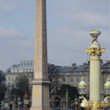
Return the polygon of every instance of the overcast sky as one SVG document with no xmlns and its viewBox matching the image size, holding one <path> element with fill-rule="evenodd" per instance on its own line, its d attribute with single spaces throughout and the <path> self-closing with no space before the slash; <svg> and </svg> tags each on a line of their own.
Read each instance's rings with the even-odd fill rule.
<svg viewBox="0 0 110 110">
<path fill-rule="evenodd" d="M 47 26 L 48 48 L 48 62 L 53 64 L 65 66 L 63 65 L 70 65 L 73 63 L 77 63 L 78 65 L 88 61 L 90 56 L 85 53 L 85 48 L 88 48 L 91 43 L 92 39 L 89 34 L 90 29 L 91 30 L 100 30 L 102 33 L 98 39 L 98 40 L 102 47 L 106 48 L 106 50 L 102 57 L 105 60 L 110 60 L 110 19 L 110 4 L 109 0 L 47 0 Z M 13 64 L 17 64 L 21 60 L 30 60 L 34 58 L 34 48 L 35 26 L 35 18 L 36 4 L 36 0 L 0 0 L 0 69 L 4 70 L 11 66 Z"/>
</svg>

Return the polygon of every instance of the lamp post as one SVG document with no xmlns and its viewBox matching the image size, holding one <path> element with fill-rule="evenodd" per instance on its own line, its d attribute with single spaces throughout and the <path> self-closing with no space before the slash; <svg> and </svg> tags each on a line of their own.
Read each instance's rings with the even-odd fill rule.
<svg viewBox="0 0 110 110">
<path fill-rule="evenodd" d="M 18 110 L 21 110 L 21 103 L 22 105 L 21 98 L 19 97 L 17 98 L 18 104 Z"/>
<path fill-rule="evenodd" d="M 75 98 L 74 102 L 75 108 L 75 110 L 78 110 L 78 98 Z"/>
<path fill-rule="evenodd" d="M 107 80 L 104 85 L 105 91 L 105 96 L 104 100 L 108 105 L 105 106 L 110 107 L 110 78 L 107 78 Z M 110 108 L 107 109 L 110 110 Z"/>
<path fill-rule="evenodd" d="M 7 89 L 5 93 L 4 100 L 4 108 L 7 109 L 9 108 L 9 89 Z"/>
<path fill-rule="evenodd" d="M 87 94 L 87 89 L 86 89 L 88 85 L 86 84 L 84 76 L 83 75 L 79 84 L 79 93 L 81 97 L 80 96 L 81 100 L 83 96 L 84 98 Z"/>
<path fill-rule="evenodd" d="M 51 110 L 52 106 L 51 107 L 52 103 L 51 96 L 49 98 L 49 102 L 50 106 L 49 110 Z"/>
<path fill-rule="evenodd" d="M 67 110 L 68 110 L 68 89 L 66 89 L 66 106 Z"/>
<path fill-rule="evenodd" d="M 13 109 L 15 110 L 16 108 L 16 97 L 14 97 L 13 102 L 14 100 Z"/>
<path fill-rule="evenodd" d="M 82 76 L 81 81 L 79 84 L 79 94 L 85 96 L 87 94 L 87 90 L 86 87 L 87 89 L 87 84 L 86 84 L 84 76 Z"/>
<path fill-rule="evenodd" d="M 31 107 L 32 101 L 32 96 L 30 96 L 30 100 L 29 107 Z"/>
<path fill-rule="evenodd" d="M 107 78 L 107 80 L 105 84 L 104 83 L 105 92 L 105 96 L 110 96 L 110 78 Z"/>
<path fill-rule="evenodd" d="M 29 97 L 26 93 L 24 99 L 24 110 L 28 110 L 29 102 Z"/>
<path fill-rule="evenodd" d="M 4 107 L 4 101 L 1 101 L 1 109 L 5 108 Z"/>
<path fill-rule="evenodd" d="M 83 99 L 81 104 L 81 108 L 82 107 L 86 109 L 99 110 L 104 109 L 110 106 L 110 102 L 109 104 L 108 101 L 101 101 L 101 95 L 100 91 L 101 91 L 100 85 L 101 87 L 100 82 L 100 76 L 101 78 L 100 73 L 101 73 L 100 69 L 101 71 L 100 66 L 101 65 L 100 61 L 101 63 L 100 58 L 101 54 L 104 53 L 105 49 L 100 47 L 99 43 L 97 41 L 98 36 L 102 33 L 99 31 L 90 31 L 90 33 L 89 33 L 93 39 L 92 43 L 89 48 L 86 49 L 86 52 L 89 53 L 90 57 L 90 101 L 86 101 L 88 100 L 82 95 L 79 97 Z M 109 96 L 105 96 L 107 97 L 106 100 L 108 100 Z"/>
</svg>

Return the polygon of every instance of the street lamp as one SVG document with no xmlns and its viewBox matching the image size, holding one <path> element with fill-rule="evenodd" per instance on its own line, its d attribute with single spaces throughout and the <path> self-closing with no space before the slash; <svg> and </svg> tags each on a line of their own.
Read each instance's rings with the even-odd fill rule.
<svg viewBox="0 0 110 110">
<path fill-rule="evenodd" d="M 52 103 L 51 96 L 49 98 L 49 103 L 50 107 L 49 110 L 51 110 L 52 106 L 51 107 Z"/>
<path fill-rule="evenodd" d="M 68 110 L 68 88 L 66 88 L 66 106 L 67 110 Z"/>
<path fill-rule="evenodd" d="M 27 94 L 25 94 L 24 99 L 24 107 L 25 109 L 23 110 L 28 110 L 29 102 L 30 102 L 29 97 L 29 95 Z"/>
<path fill-rule="evenodd" d="M 4 108 L 7 109 L 9 108 L 9 89 L 7 89 L 5 93 L 5 94 L 4 98 L 5 96 L 4 103 Z"/>
<path fill-rule="evenodd" d="M 105 96 L 104 100 L 108 105 L 105 106 L 110 107 L 110 78 L 107 78 L 107 80 L 104 85 L 105 92 Z"/>
<path fill-rule="evenodd" d="M 83 96 L 80 97 L 83 99 L 81 103 L 81 107 L 86 108 L 84 109 L 88 109 L 97 110 L 104 109 L 110 106 L 110 103 L 108 102 L 109 96 L 108 96 L 103 100 L 105 101 L 101 101 L 101 96 L 100 98 L 101 94 L 100 93 L 101 89 L 100 91 L 101 85 L 99 84 L 101 84 L 100 80 L 101 74 L 100 76 L 101 71 L 100 67 L 101 63 L 100 57 L 103 52 L 104 54 L 105 49 L 100 47 L 99 43 L 97 41 L 98 36 L 102 33 L 99 31 L 90 31 L 90 33 L 88 33 L 92 36 L 90 37 L 93 37 L 93 40 L 89 48 L 86 49 L 86 51 L 90 56 L 90 99 L 89 101 Z M 110 89 L 108 89 L 108 86 L 106 86 L 108 83 L 109 82 L 106 82 L 105 87 L 106 94 L 108 95 L 108 93 Z"/>
<path fill-rule="evenodd" d="M 110 96 L 110 78 L 107 78 L 107 80 L 105 84 L 104 85 L 105 92 L 105 96 Z"/>
<path fill-rule="evenodd" d="M 15 96 L 13 100 L 14 102 L 13 106 L 14 105 L 13 107 L 14 109 L 15 110 L 16 106 L 16 98 Z"/>
<path fill-rule="evenodd" d="M 75 108 L 76 106 L 75 110 L 78 110 L 78 98 L 75 98 L 74 102 Z"/>
<path fill-rule="evenodd" d="M 30 101 L 29 105 L 31 108 L 32 100 L 32 96 L 30 96 Z"/>
<path fill-rule="evenodd" d="M 22 105 L 21 98 L 19 97 L 17 98 L 18 104 L 18 110 L 21 110 L 21 103 Z"/>
<path fill-rule="evenodd" d="M 82 76 L 81 81 L 79 84 L 79 94 L 82 95 L 86 95 L 87 94 L 87 90 L 86 87 L 87 89 L 87 84 L 86 84 L 84 76 Z"/>
<path fill-rule="evenodd" d="M 4 107 L 4 101 L 1 101 L 1 109 L 5 108 Z"/>
</svg>

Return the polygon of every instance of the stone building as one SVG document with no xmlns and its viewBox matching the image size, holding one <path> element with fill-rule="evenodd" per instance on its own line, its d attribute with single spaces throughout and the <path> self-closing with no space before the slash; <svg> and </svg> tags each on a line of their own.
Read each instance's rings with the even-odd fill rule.
<svg viewBox="0 0 110 110">
<path fill-rule="evenodd" d="M 33 72 L 26 72 L 28 73 L 24 72 L 26 73 L 6 73 L 6 86 L 10 89 L 13 87 L 17 87 L 16 82 L 17 81 L 18 81 L 21 76 L 27 77 L 30 83 L 31 83 L 33 76 Z"/>
<path fill-rule="evenodd" d="M 52 64 L 48 64 L 48 71 L 50 76 L 51 74 L 52 80 L 57 80 L 60 87 L 63 84 L 68 84 L 70 85 L 78 88 L 78 85 L 81 80 L 81 77 L 84 76 L 85 78 L 85 82 L 86 82 L 88 86 L 87 90 L 89 94 L 89 80 L 90 82 L 89 77 L 89 62 L 87 63 L 82 64 L 84 65 L 79 65 L 77 66 L 76 64 L 72 64 L 72 66 L 57 66 Z M 24 60 L 20 62 L 21 63 L 17 65 L 11 66 L 10 71 L 9 70 L 6 74 L 6 83 L 7 87 L 11 88 L 16 83 L 14 82 L 19 79 L 16 79 L 21 75 L 26 75 L 28 78 L 30 83 L 32 81 L 33 75 L 33 69 L 34 67 L 33 60 Z M 101 90 L 102 95 L 103 93 L 103 86 L 105 82 L 107 77 L 109 76 L 110 78 L 110 61 L 106 61 L 106 62 L 101 64 L 101 86 L 102 84 Z"/>
<path fill-rule="evenodd" d="M 89 64 L 83 63 L 85 64 L 77 66 L 76 64 L 72 64 L 72 66 L 62 66 L 64 67 L 60 66 L 55 66 L 54 70 L 53 71 L 55 75 L 54 80 L 56 79 L 58 81 L 59 87 L 63 84 L 64 84 L 76 87 L 77 89 L 78 87 L 78 85 L 81 80 L 82 76 L 86 77 L 85 78 L 85 81 L 88 85 L 89 88 Z M 88 87 L 86 91 L 89 93 L 89 89 Z"/>
<path fill-rule="evenodd" d="M 110 60 L 106 60 L 108 61 L 104 61 L 106 62 L 102 65 L 101 70 L 103 76 L 104 84 L 105 82 L 107 77 L 110 77 Z"/>
<path fill-rule="evenodd" d="M 17 105 L 17 94 L 15 97 L 16 90 L 21 87 L 19 87 L 19 83 L 20 85 L 22 80 L 20 81 L 19 79 L 22 77 L 26 82 L 26 79 L 28 79 L 27 82 L 27 84 L 29 80 L 29 91 L 31 91 L 31 82 L 33 78 L 33 66 L 34 68 L 33 60 L 24 60 L 19 62 L 21 63 L 19 64 L 13 65 L 9 68 L 8 69 L 5 76 L 6 80 L 6 85 L 7 89 L 5 93 L 4 100 L 3 102 L 5 102 L 1 105 L 5 108 L 13 108 L 13 110 L 15 106 L 15 102 Z"/>
<path fill-rule="evenodd" d="M 20 61 L 20 64 L 15 64 L 11 66 L 9 70 L 10 70 L 11 73 L 22 73 L 29 72 L 33 72 L 34 66 L 34 61 L 32 60 L 24 60 Z"/>
<path fill-rule="evenodd" d="M 89 86 L 90 80 L 89 75 L 90 77 L 89 68 L 90 70 L 89 66 L 89 62 L 87 63 L 85 63 L 82 65 L 77 66 L 76 64 L 72 64 L 72 66 L 67 66 L 61 67 L 63 66 L 57 66 L 53 67 L 53 64 L 52 67 L 54 68 L 53 71 L 54 74 L 56 74 L 52 76 L 56 76 L 53 78 L 56 79 L 58 82 L 60 87 L 62 84 L 67 84 L 78 88 L 78 85 L 81 80 L 82 76 L 84 76 L 85 80 L 86 84 L 87 82 L 88 87 L 86 89 L 88 90 L 86 90 L 89 96 Z M 100 77 L 101 83 L 101 93 L 103 97 L 104 94 L 104 84 L 108 76 L 109 78 L 110 76 L 110 61 L 105 61 L 105 62 L 101 64 L 101 79 Z"/>
<path fill-rule="evenodd" d="M 33 77 L 33 75 L 34 61 L 32 60 L 24 60 L 20 61 L 20 64 L 15 64 L 13 65 L 9 68 L 8 69 L 6 75 L 6 85 L 8 88 L 12 88 L 14 85 L 16 88 L 16 83 L 15 83 L 18 79 L 19 77 L 24 75 L 25 76 L 29 79 L 29 82 L 31 82 Z"/>
</svg>

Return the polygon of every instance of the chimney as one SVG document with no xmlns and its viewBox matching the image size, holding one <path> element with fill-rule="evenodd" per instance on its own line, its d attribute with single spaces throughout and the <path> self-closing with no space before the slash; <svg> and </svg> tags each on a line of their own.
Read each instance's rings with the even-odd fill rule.
<svg viewBox="0 0 110 110">
<path fill-rule="evenodd" d="M 88 67 L 89 64 L 87 63 L 83 63 L 83 66 L 84 68 Z M 90 63 L 90 62 L 89 61 L 89 63 Z"/>
<path fill-rule="evenodd" d="M 76 68 L 76 63 L 73 63 L 72 66 L 73 69 Z"/>
</svg>

